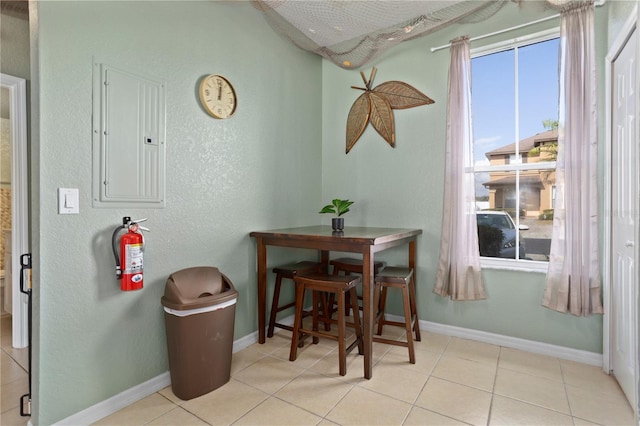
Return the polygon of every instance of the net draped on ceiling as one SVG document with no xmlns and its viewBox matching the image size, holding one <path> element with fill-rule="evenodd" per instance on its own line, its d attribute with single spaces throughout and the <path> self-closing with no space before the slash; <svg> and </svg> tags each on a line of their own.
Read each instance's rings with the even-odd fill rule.
<svg viewBox="0 0 640 426">
<path fill-rule="evenodd" d="M 284 35 L 300 48 L 320 55 L 345 69 L 354 69 L 366 65 L 386 51 L 401 42 L 429 34 L 453 23 L 470 23 L 479 22 L 492 16 L 506 4 L 514 1 L 518 4 L 524 0 L 466 0 L 462 1 L 444 0 L 411 0 L 275 0 L 252 0 L 253 6 L 262 12 L 267 22 L 278 32 Z M 544 3 L 563 3 L 567 0 L 552 0 Z"/>
</svg>

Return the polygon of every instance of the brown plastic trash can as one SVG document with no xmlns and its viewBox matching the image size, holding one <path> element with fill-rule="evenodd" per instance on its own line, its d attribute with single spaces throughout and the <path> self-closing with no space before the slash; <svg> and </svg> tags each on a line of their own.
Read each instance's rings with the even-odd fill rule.
<svg viewBox="0 0 640 426">
<path fill-rule="evenodd" d="M 228 382 L 230 378 L 235 316 L 235 307 L 238 295 L 230 280 L 215 267 L 192 267 L 175 272 L 169 276 L 161 302 L 164 307 L 170 375 L 173 393 L 182 400 L 187 400 L 203 395 L 216 389 Z"/>
</svg>

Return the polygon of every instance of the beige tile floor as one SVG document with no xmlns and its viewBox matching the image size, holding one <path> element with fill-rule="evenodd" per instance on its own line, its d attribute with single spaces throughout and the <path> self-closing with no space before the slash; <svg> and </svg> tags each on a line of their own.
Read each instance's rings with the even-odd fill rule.
<svg viewBox="0 0 640 426">
<path fill-rule="evenodd" d="M 28 393 L 28 349 L 13 349 L 11 343 L 11 316 L 2 316 L 0 319 L 0 425 L 6 426 L 21 425 L 26 425 L 30 418 L 20 416 L 20 409 L 19 405 L 21 396 Z"/>
<path fill-rule="evenodd" d="M 99 421 L 99 425 L 415 425 L 634 425 L 632 411 L 616 382 L 596 367 L 478 342 L 424 332 L 422 341 L 416 344 L 416 365 L 409 364 L 406 348 L 375 344 L 373 379 L 362 379 L 363 359 L 356 351 L 349 355 L 347 376 L 339 377 L 335 342 L 323 340 L 317 345 L 305 345 L 295 362 L 288 362 L 290 334 L 283 330 L 263 345 L 255 344 L 234 354 L 230 381 L 219 389 L 188 401 L 179 400 L 168 387 Z M 2 356 L 2 425 L 23 425 L 28 420 L 18 415 L 17 398 L 26 391 L 26 374 L 14 359 L 22 357 L 6 347 L 3 333 Z M 400 336 L 393 327 L 388 327 L 388 335 Z"/>
</svg>

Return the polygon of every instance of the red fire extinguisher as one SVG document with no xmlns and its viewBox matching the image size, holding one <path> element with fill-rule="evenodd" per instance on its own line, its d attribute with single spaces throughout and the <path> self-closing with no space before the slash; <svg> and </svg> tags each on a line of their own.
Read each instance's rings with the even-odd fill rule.
<svg viewBox="0 0 640 426">
<path fill-rule="evenodd" d="M 141 230 L 149 231 L 149 229 L 139 226 L 139 223 L 148 219 L 133 220 L 129 217 L 123 217 L 123 224 L 114 230 L 112 240 L 112 244 L 116 265 L 116 276 L 121 282 L 120 286 L 122 291 L 140 290 L 143 286 L 143 267 L 144 237 Z M 127 233 L 122 236 L 118 244 L 117 237 L 122 229 L 127 229 Z"/>
</svg>

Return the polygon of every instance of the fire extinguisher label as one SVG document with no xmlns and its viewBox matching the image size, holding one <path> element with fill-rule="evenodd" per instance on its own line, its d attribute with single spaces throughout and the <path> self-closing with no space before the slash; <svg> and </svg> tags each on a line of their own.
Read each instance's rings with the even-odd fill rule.
<svg viewBox="0 0 640 426">
<path fill-rule="evenodd" d="M 125 255 L 126 263 L 124 266 L 124 273 L 129 274 L 142 272 L 143 268 L 143 246 L 140 242 L 136 244 L 126 244 L 125 248 L 126 252 L 126 257 Z"/>
</svg>

